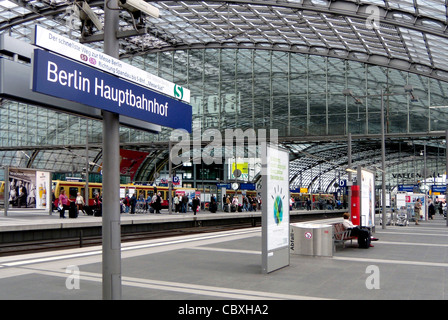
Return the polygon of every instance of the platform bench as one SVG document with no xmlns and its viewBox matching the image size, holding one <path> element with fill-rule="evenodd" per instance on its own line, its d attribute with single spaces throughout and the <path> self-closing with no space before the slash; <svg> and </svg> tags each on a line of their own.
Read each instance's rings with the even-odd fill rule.
<svg viewBox="0 0 448 320">
<path fill-rule="evenodd" d="M 341 243 L 342 243 L 344 248 L 345 248 L 345 242 L 349 240 L 350 240 L 352 245 L 352 241 L 357 239 L 357 237 L 353 236 L 351 236 L 351 230 L 346 230 L 343 225 L 342 223 L 337 223 L 333 224 L 333 226 L 334 230 L 333 235 L 334 245 L 334 249 L 336 249 L 336 244 Z"/>
</svg>

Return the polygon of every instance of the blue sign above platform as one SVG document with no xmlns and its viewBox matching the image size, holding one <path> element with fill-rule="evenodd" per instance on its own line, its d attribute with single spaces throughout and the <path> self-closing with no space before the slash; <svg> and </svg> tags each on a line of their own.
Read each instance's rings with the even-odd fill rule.
<svg viewBox="0 0 448 320">
<path fill-rule="evenodd" d="M 156 124 L 176 129 L 183 129 L 192 132 L 192 107 L 184 103 L 114 76 L 37 48 L 34 52 L 33 67 L 33 77 L 32 90 L 41 93 L 84 104 L 93 107 Z"/>
</svg>

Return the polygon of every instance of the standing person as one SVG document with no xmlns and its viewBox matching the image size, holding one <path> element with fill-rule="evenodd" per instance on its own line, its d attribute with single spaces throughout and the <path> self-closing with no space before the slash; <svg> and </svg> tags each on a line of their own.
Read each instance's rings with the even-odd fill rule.
<svg viewBox="0 0 448 320">
<path fill-rule="evenodd" d="M 197 196 L 193 199 L 192 203 L 192 207 L 194 214 L 195 216 L 197 212 L 199 207 L 200 207 L 200 203 L 199 196 Z"/>
<path fill-rule="evenodd" d="M 69 209 L 69 205 L 70 203 L 68 198 L 65 193 L 65 191 L 66 190 L 62 189 L 59 196 L 58 203 L 58 207 L 60 207 L 60 218 L 65 218 L 65 210 L 67 210 Z"/>
<path fill-rule="evenodd" d="M 243 210 L 247 212 L 248 210 L 249 212 L 249 203 L 248 198 L 247 196 L 243 196 Z"/>
<path fill-rule="evenodd" d="M 78 211 L 82 211 L 85 215 L 87 213 L 84 211 L 84 207 L 85 203 L 81 194 L 78 191 L 77 196 L 75 202 Z"/>
<path fill-rule="evenodd" d="M 160 214 L 162 212 L 160 212 L 162 200 L 160 191 L 159 193 L 158 191 L 155 202 L 155 212 L 156 214 Z"/>
<path fill-rule="evenodd" d="M 188 196 L 185 194 L 183 194 L 182 197 L 182 202 L 181 206 L 182 205 L 181 209 L 182 213 L 186 213 L 187 212 L 188 200 Z"/>
<path fill-rule="evenodd" d="M 415 224 L 418 225 L 419 225 L 418 220 L 419 222 L 422 206 L 420 198 L 418 198 L 414 206 L 414 214 Z"/>
<path fill-rule="evenodd" d="M 210 205 L 210 212 L 215 213 L 216 213 L 217 209 L 217 202 L 215 197 L 212 193 Z"/>
<path fill-rule="evenodd" d="M 251 206 L 252 204 L 253 211 L 257 211 L 257 208 L 258 204 L 257 200 L 255 196 L 253 196 L 251 202 Z"/>
<path fill-rule="evenodd" d="M 433 221 L 434 217 L 433 217 L 435 214 L 435 207 L 432 201 L 430 200 L 429 199 L 428 215 L 428 219 L 432 219 Z"/>
<path fill-rule="evenodd" d="M 178 194 L 175 194 L 174 200 L 173 200 L 175 208 L 175 213 L 179 212 L 180 211 L 179 209 L 180 203 Z"/>
<path fill-rule="evenodd" d="M 134 193 L 131 198 L 130 200 L 131 212 L 129 213 L 134 214 L 135 214 L 135 209 L 137 201 L 137 199 L 135 195 L 135 193 Z"/>
<path fill-rule="evenodd" d="M 128 213 L 129 211 L 130 204 L 130 200 L 129 195 L 126 195 L 126 196 L 123 202 L 125 206 L 125 213 Z"/>
</svg>

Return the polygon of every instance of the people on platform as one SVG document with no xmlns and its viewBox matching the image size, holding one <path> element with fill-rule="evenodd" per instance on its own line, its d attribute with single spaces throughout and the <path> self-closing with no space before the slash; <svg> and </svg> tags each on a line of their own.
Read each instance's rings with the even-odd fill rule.
<svg viewBox="0 0 448 320">
<path fill-rule="evenodd" d="M 134 214 L 135 214 L 135 210 L 137 202 L 137 197 L 136 199 L 135 193 L 133 194 L 132 195 L 130 199 L 130 204 L 131 212 L 129 213 Z"/>
<path fill-rule="evenodd" d="M 194 215 L 197 215 L 195 214 L 199 211 L 200 205 L 200 200 L 198 195 L 196 195 L 192 202 L 192 207 Z"/>
<path fill-rule="evenodd" d="M 187 195 L 185 194 L 183 194 L 180 200 L 181 202 L 181 213 L 187 213 L 187 208 L 189 200 Z"/>
<path fill-rule="evenodd" d="M 422 204 L 420 198 L 418 198 L 414 205 L 414 214 L 415 224 L 418 225 L 419 225 L 418 221 L 420 220 L 421 211 L 422 207 Z"/>
<path fill-rule="evenodd" d="M 173 200 L 175 212 L 176 213 L 180 212 L 180 210 L 181 202 L 179 198 L 179 196 L 176 192 L 174 199 Z"/>
<path fill-rule="evenodd" d="M 435 212 L 435 208 L 434 203 L 430 200 L 427 202 L 429 203 L 428 210 L 428 219 L 429 219 L 433 220 L 434 218 Z"/>
<path fill-rule="evenodd" d="M 78 192 L 77 195 L 75 202 L 76 206 L 78 211 L 82 211 L 85 215 L 87 213 L 84 211 L 84 207 L 85 203 L 83 198 L 81 194 L 81 193 Z"/>
<path fill-rule="evenodd" d="M 158 192 L 155 199 L 154 205 L 154 209 L 156 214 L 161 214 L 160 209 L 161 211 L 162 201 L 161 192 Z"/>
<path fill-rule="evenodd" d="M 69 200 L 65 193 L 65 191 L 63 188 L 60 192 L 60 194 L 58 200 L 58 209 L 60 213 L 60 218 L 66 218 L 65 215 L 65 210 L 68 210 L 69 208 L 70 201 Z"/>
</svg>

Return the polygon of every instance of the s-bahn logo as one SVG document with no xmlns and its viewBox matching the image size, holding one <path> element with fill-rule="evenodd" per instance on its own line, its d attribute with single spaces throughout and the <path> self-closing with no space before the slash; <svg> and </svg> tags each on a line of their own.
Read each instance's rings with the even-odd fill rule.
<svg viewBox="0 0 448 320">
<path fill-rule="evenodd" d="M 176 98 L 183 99 L 183 93 L 184 95 L 183 89 L 184 88 L 175 84 L 174 87 L 174 97 Z"/>
<path fill-rule="evenodd" d="M 93 65 L 97 65 L 95 64 L 97 63 L 95 58 L 91 57 L 89 57 L 85 54 L 80 54 L 80 59 L 85 62 L 88 62 Z"/>
</svg>

